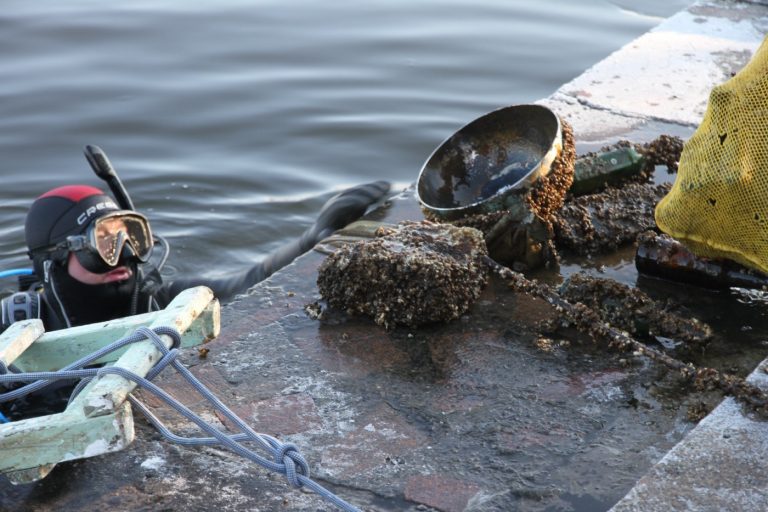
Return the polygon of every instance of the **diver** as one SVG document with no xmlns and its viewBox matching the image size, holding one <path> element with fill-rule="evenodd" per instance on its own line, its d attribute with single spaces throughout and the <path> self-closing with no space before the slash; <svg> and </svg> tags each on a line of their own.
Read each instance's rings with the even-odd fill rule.
<svg viewBox="0 0 768 512">
<path fill-rule="evenodd" d="M 33 266 L 32 274 L 19 276 L 19 291 L 0 301 L 0 334 L 16 321 L 39 317 L 48 331 L 83 325 L 163 309 L 183 290 L 202 285 L 209 287 L 220 301 L 228 301 L 291 262 L 326 237 L 360 217 L 372 205 L 384 198 L 390 188 L 389 182 L 379 181 L 349 188 L 330 198 L 322 208 L 315 222 L 296 240 L 280 248 L 249 268 L 225 278 L 209 279 L 202 277 L 179 278 L 165 282 L 160 273 L 169 253 L 168 241 L 152 231 L 148 218 L 136 210 L 126 190 L 103 152 L 97 146 L 85 146 L 86 156 L 96 174 L 108 184 L 115 199 L 97 188 L 86 185 L 59 186 L 41 195 L 32 204 L 25 220 L 25 240 Z M 75 386 L 69 381 L 56 381 L 37 391 L 8 403 L 0 403 L 0 423 L 59 412 L 65 408 Z M 156 245 L 161 245 L 163 250 L 155 266 L 152 256 Z"/>
<path fill-rule="evenodd" d="M 167 242 L 153 233 L 148 219 L 141 213 L 123 208 L 100 189 L 84 185 L 62 186 L 46 192 L 34 201 L 27 215 L 25 226 L 25 239 L 35 273 L 20 280 L 24 289 L 2 300 L 2 318 L 0 333 L 15 321 L 30 318 L 41 318 L 47 330 L 54 330 L 108 320 L 164 308 L 177 294 L 188 288 L 201 285 L 208 286 L 219 300 L 226 301 L 274 273 L 336 230 L 355 220 L 389 191 L 390 183 L 379 181 L 350 188 L 336 195 L 326 202 L 314 224 L 304 232 L 300 238 L 278 249 L 250 268 L 226 278 L 208 279 L 201 277 L 178 278 L 165 283 L 157 267 L 152 266 L 150 259 L 157 241 L 165 245 L 160 268 L 168 253 Z"/>
</svg>

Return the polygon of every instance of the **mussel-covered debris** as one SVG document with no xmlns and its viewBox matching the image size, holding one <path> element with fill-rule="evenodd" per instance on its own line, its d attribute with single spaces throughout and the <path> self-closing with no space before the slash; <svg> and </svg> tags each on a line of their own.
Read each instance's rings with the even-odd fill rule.
<svg viewBox="0 0 768 512">
<path fill-rule="evenodd" d="M 683 343 L 687 348 L 700 347 L 712 340 L 712 330 L 708 325 L 685 313 L 680 306 L 669 302 L 665 303 L 657 302 L 641 291 L 609 279 L 598 278 L 581 273 L 577 273 L 569 277 L 560 287 L 559 294 L 571 303 L 580 302 L 594 310 L 603 321 L 628 332 L 632 336 L 649 339 L 657 336 Z"/>
<path fill-rule="evenodd" d="M 575 198 L 565 204 L 554 216 L 554 230 L 557 249 L 580 255 L 588 255 L 614 250 L 625 243 L 633 243 L 640 233 L 655 228 L 654 210 L 657 203 L 671 189 L 669 184 L 656 185 L 632 183 L 618 189 L 612 188 L 600 193 Z"/>
<path fill-rule="evenodd" d="M 646 167 L 645 172 L 649 178 L 652 173 L 656 165 L 665 165 L 670 173 L 677 173 L 678 166 L 683 149 L 684 143 L 680 137 L 663 134 L 649 143 L 640 145 L 636 145 L 636 150 L 646 159 Z"/>
<path fill-rule="evenodd" d="M 541 266 L 558 263 L 558 255 L 554 247 L 552 229 L 549 224 L 533 214 L 521 222 L 516 222 L 503 211 L 484 214 L 477 214 L 453 221 L 452 225 L 464 227 L 472 227 L 479 230 L 483 233 L 490 256 L 497 262 L 508 265 L 516 270 L 521 271 L 537 268 Z"/>
<path fill-rule="evenodd" d="M 604 321 L 596 311 L 581 302 L 572 303 L 562 297 L 553 289 L 545 284 L 527 279 L 522 275 L 490 260 L 489 264 L 496 274 L 507 280 L 510 287 L 519 293 L 524 293 L 541 298 L 553 306 L 560 315 L 582 332 L 588 335 L 596 342 L 612 350 L 623 352 L 631 351 L 635 356 L 644 356 L 677 372 L 681 378 L 692 383 L 700 390 L 717 390 L 732 396 L 764 418 L 768 418 L 768 392 L 738 376 L 721 372 L 713 368 L 697 367 L 673 357 L 664 351 L 657 349 L 639 341 L 626 332 Z"/>
<path fill-rule="evenodd" d="M 553 221 L 556 217 L 556 213 L 562 206 L 573 180 L 575 153 L 575 145 L 571 126 L 561 118 L 562 140 L 563 148 L 550 166 L 550 172 L 538 180 L 528 191 L 523 200 L 530 214 L 522 221 L 513 220 L 508 211 L 502 211 L 472 215 L 450 221 L 457 226 L 469 226 L 481 230 L 485 237 L 489 253 L 494 260 L 521 270 L 536 268 L 542 265 L 550 265 L 558 263 L 558 256 L 554 243 Z M 425 210 L 425 214 L 429 219 L 431 214 Z"/>
<path fill-rule="evenodd" d="M 575 145 L 571 126 L 561 118 L 562 149 L 550 166 L 549 172 L 534 183 L 520 200 L 526 205 L 528 209 L 544 220 L 548 220 L 563 204 L 566 194 L 572 183 L 575 157 Z M 496 212 L 488 214 L 476 214 L 450 220 L 455 225 L 472 225 L 476 223 L 487 225 L 487 220 L 493 218 L 501 218 L 507 212 Z M 445 221 L 427 208 L 421 205 L 422 212 L 427 220 L 440 221 Z M 489 229 L 493 224 L 487 226 Z"/>
<path fill-rule="evenodd" d="M 644 168 L 620 188 L 604 188 L 601 192 L 566 199 L 566 194 L 573 181 L 575 154 L 572 131 L 567 122 L 562 121 L 563 150 L 552 165 L 550 174 L 539 180 L 528 192 L 525 201 L 531 215 L 524 222 L 513 221 L 502 212 L 473 215 L 451 221 L 454 225 L 474 227 L 484 232 L 490 255 L 497 261 L 521 271 L 558 263 L 558 253 L 569 253 L 585 256 L 612 251 L 625 244 L 634 243 L 639 234 L 655 227 L 654 211 L 656 204 L 669 192 L 670 184 L 655 185 L 646 183 L 653 172 L 655 165 L 666 164 L 671 170 L 675 169 L 683 145 L 681 138 L 664 135 L 647 144 L 632 144 L 626 140 L 601 149 L 607 151 L 632 146 L 643 156 Z M 425 210 L 428 218 L 432 215 Z"/>
<path fill-rule="evenodd" d="M 584 193 L 594 193 L 598 192 L 607 185 L 614 186 L 621 186 L 627 183 L 647 183 L 651 178 L 657 165 L 665 165 L 669 173 L 676 173 L 684 143 L 680 137 L 672 136 L 663 134 L 649 143 L 640 144 L 622 140 L 610 145 L 602 147 L 599 152 L 589 152 L 579 156 L 578 162 L 582 169 L 586 166 L 593 167 L 585 174 L 578 172 L 576 178 L 580 178 L 589 183 L 574 183 L 571 192 L 578 196 Z M 605 156 L 611 156 L 615 152 L 619 154 L 629 149 L 633 149 L 641 158 L 636 164 L 633 160 L 612 170 L 609 161 Z"/>
<path fill-rule="evenodd" d="M 476 229 L 424 221 L 402 223 L 395 227 L 380 229 L 376 238 L 346 245 L 327 258 L 319 268 L 318 285 L 320 293 L 329 306 L 354 315 L 362 314 L 372 317 L 376 323 L 389 329 L 399 324 L 414 327 L 422 324 L 455 319 L 467 311 L 479 296 L 488 279 L 487 252 L 482 233 Z"/>
<path fill-rule="evenodd" d="M 574 165 L 576 157 L 575 146 L 572 127 L 565 121 L 561 119 L 563 148 L 561 152 L 553 162 L 550 169 L 550 173 L 538 180 L 532 187 L 526 199 L 527 204 L 536 217 L 548 224 L 552 221 L 553 215 L 563 206 L 566 195 L 573 182 L 574 174 Z"/>
</svg>

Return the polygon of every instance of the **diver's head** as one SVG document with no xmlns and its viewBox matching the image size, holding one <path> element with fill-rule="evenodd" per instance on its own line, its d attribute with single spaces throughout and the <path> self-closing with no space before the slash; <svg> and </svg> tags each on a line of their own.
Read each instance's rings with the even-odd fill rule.
<svg viewBox="0 0 768 512">
<path fill-rule="evenodd" d="M 110 274 L 117 279 L 121 267 L 147 261 L 152 251 L 153 240 L 148 221 L 144 216 L 133 211 L 121 210 L 114 200 L 99 189 L 84 185 L 60 186 L 36 198 L 28 213 L 25 226 L 25 234 L 29 254 L 34 263 L 36 275 L 41 278 L 45 277 L 44 265 L 47 260 L 60 267 L 70 268 L 70 275 L 87 284 L 102 284 L 78 279 L 77 271 L 81 269 L 91 274 Z M 72 267 L 77 275 L 72 275 Z"/>
</svg>

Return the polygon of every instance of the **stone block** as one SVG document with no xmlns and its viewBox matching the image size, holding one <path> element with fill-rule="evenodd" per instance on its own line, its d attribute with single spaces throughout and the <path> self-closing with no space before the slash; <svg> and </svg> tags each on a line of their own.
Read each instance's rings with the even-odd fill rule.
<svg viewBox="0 0 768 512">
<path fill-rule="evenodd" d="M 238 405 L 230 408 L 235 413 L 257 432 L 266 434 L 276 437 L 299 433 L 319 427 L 321 420 L 313 399 L 310 395 L 303 393 L 291 394 L 293 395 L 279 396 L 266 400 Z M 217 417 L 232 431 L 237 431 L 236 427 L 220 413 L 216 412 Z"/>
<path fill-rule="evenodd" d="M 454 479 L 446 476 L 436 475 L 420 475 L 409 478 L 406 485 L 405 496 L 407 500 L 423 504 L 444 512 L 464 512 L 473 497 L 482 489 L 477 484 L 463 480 Z"/>
</svg>

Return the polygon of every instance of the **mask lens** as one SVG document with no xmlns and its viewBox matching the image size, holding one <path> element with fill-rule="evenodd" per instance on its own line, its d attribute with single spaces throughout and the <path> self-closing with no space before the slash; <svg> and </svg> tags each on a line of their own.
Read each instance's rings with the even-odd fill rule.
<svg viewBox="0 0 768 512">
<path fill-rule="evenodd" d="M 126 245 L 130 247 L 135 255 L 140 261 L 145 262 L 149 259 L 153 245 L 152 235 L 147 219 L 142 215 L 134 213 L 121 213 L 104 216 L 96 220 L 90 234 L 91 242 L 105 263 L 112 267 L 117 265 L 123 250 Z"/>
</svg>

